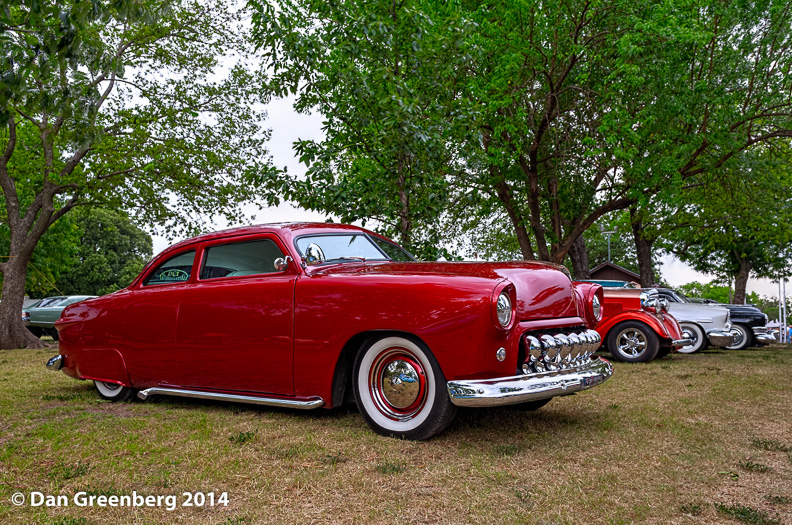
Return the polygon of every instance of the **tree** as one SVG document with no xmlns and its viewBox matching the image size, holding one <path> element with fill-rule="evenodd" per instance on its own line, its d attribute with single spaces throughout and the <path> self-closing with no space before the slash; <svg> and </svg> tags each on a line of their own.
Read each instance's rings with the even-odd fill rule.
<svg viewBox="0 0 792 525">
<path fill-rule="evenodd" d="M 466 30 L 455 23 L 453 8 L 422 0 L 384 0 L 327 2 L 314 0 L 276 2 L 254 1 L 255 42 L 264 50 L 265 65 L 274 71 L 268 86 L 275 95 L 296 94 L 294 108 L 300 112 L 319 111 L 324 117 L 322 140 L 299 140 L 294 148 L 308 169 L 305 179 L 285 180 L 284 193 L 305 207 L 338 215 L 342 221 L 376 220 L 382 231 L 399 239 L 407 249 L 435 259 L 438 254 L 439 236 L 431 234 L 431 227 L 448 203 L 447 175 L 456 169 L 453 134 L 458 128 L 453 118 L 455 65 L 461 34 Z"/>
<path fill-rule="evenodd" d="M 77 205 L 129 210 L 135 221 L 161 227 L 166 233 L 195 228 L 202 213 L 222 214 L 231 219 L 239 219 L 239 203 L 253 198 L 254 188 L 260 205 L 278 199 L 263 186 L 272 176 L 264 145 L 268 135 L 260 130 L 261 113 L 256 103 L 265 101 L 262 74 L 251 72 L 244 11 L 225 0 L 162 2 L 154 0 L 121 0 L 109 3 L 80 0 L 14 0 L 0 11 L 0 126 L 0 183 L 6 203 L 2 222 L 9 230 L 9 249 L 0 269 L 4 277 L 0 310 L 0 349 L 41 345 L 22 326 L 20 316 L 27 265 L 44 232 Z M 20 138 L 30 126 L 35 132 L 34 147 Z M 37 170 L 20 169 L 35 163 Z"/>
<path fill-rule="evenodd" d="M 699 271 L 716 275 L 724 282 L 734 282 L 734 303 L 740 304 L 745 301 L 748 276 L 776 278 L 785 272 L 792 261 L 792 196 L 788 193 L 792 184 L 792 178 L 787 147 L 778 151 L 763 149 L 740 155 L 723 166 L 724 177 L 686 192 L 688 202 L 673 213 L 673 225 L 667 231 L 664 247 Z"/>
<path fill-rule="evenodd" d="M 80 210 L 75 214 L 75 223 L 81 234 L 79 246 L 70 268 L 59 277 L 57 285 L 61 293 L 68 295 L 101 295 L 113 292 L 129 285 L 140 272 L 152 255 L 152 241 L 150 236 L 135 225 L 123 213 L 100 209 Z"/>
</svg>

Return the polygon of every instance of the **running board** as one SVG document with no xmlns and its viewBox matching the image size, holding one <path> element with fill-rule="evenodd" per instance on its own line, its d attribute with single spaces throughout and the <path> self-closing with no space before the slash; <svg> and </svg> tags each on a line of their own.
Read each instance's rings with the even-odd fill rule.
<svg viewBox="0 0 792 525">
<path fill-rule="evenodd" d="M 141 391 L 137 394 L 140 399 L 145 401 L 150 395 L 165 395 L 212 400 L 244 403 L 289 408 L 306 410 L 311 409 L 318 408 L 324 405 L 324 401 L 318 397 L 313 399 L 302 401 L 278 398 L 271 398 L 254 396 L 238 395 L 181 389 L 153 387 Z"/>
</svg>

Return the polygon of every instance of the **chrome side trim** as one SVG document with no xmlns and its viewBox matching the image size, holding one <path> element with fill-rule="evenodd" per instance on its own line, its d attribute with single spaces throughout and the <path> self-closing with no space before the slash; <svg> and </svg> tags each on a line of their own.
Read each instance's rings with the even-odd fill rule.
<svg viewBox="0 0 792 525">
<path fill-rule="evenodd" d="M 64 360 L 62 355 L 58 355 L 49 359 L 46 364 L 46 368 L 52 371 L 56 371 L 60 370 L 63 366 Z"/>
<path fill-rule="evenodd" d="M 447 386 L 451 402 L 455 405 L 466 407 L 483 407 L 515 404 L 569 394 L 590 388 L 607 380 L 613 373 L 612 365 L 604 359 L 597 357 L 584 365 L 569 369 L 485 380 L 472 380 L 448 381 Z"/>
<path fill-rule="evenodd" d="M 203 399 L 245 403 L 299 409 L 305 409 L 303 410 L 318 408 L 324 405 L 324 401 L 319 397 L 309 400 L 302 401 L 286 399 L 239 395 L 171 388 L 157 387 L 153 387 L 138 392 L 138 396 L 141 400 L 145 400 L 152 395 L 165 395 Z"/>
<path fill-rule="evenodd" d="M 711 344 L 715 346 L 724 347 L 730 346 L 735 344 L 739 337 L 739 333 L 735 331 L 725 332 L 727 331 L 711 331 L 706 334 Z"/>
<path fill-rule="evenodd" d="M 684 338 L 682 339 L 676 340 L 672 340 L 671 345 L 677 347 L 688 346 L 693 344 L 693 340 L 690 338 Z"/>
</svg>

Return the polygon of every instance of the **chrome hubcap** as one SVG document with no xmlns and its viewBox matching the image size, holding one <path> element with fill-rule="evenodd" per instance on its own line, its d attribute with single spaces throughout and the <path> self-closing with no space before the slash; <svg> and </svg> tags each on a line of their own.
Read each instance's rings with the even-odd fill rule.
<svg viewBox="0 0 792 525">
<path fill-rule="evenodd" d="M 372 365 L 370 377 L 370 392 L 375 404 L 380 412 L 389 418 L 399 421 L 409 420 L 417 414 L 423 407 L 426 401 L 426 376 L 420 361 L 403 349 L 391 349 L 382 353 Z"/>
<path fill-rule="evenodd" d="M 645 349 L 647 343 L 644 334 L 638 330 L 632 329 L 626 329 L 619 333 L 617 340 L 618 349 L 621 354 L 633 357 L 639 356 Z"/>
<path fill-rule="evenodd" d="M 410 406 L 416 401 L 420 393 L 420 379 L 417 372 L 410 362 L 401 359 L 390 362 L 384 370 L 382 381 L 382 392 L 387 402 L 396 408 L 402 409 Z"/>
<path fill-rule="evenodd" d="M 115 390 L 121 388 L 121 385 L 113 383 L 102 382 L 103 386 L 110 390 Z"/>
</svg>

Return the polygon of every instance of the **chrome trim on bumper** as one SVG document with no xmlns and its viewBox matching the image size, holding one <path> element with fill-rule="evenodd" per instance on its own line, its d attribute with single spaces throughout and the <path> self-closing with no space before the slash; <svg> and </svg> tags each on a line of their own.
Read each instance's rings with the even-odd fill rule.
<svg viewBox="0 0 792 525">
<path fill-rule="evenodd" d="M 706 333 L 711 345 L 722 347 L 733 346 L 738 339 L 739 333 L 735 331 L 726 332 L 724 331 L 713 331 Z"/>
<path fill-rule="evenodd" d="M 46 364 L 46 369 L 53 371 L 58 371 L 63 367 L 64 363 L 64 359 L 62 355 L 58 355 L 49 359 Z"/>
<path fill-rule="evenodd" d="M 758 333 L 760 334 L 754 333 L 754 339 L 759 342 L 764 343 L 771 343 L 778 342 L 776 338 L 773 334 L 765 333 Z"/>
<path fill-rule="evenodd" d="M 449 381 L 447 385 L 451 401 L 454 405 L 466 407 L 483 407 L 515 404 L 569 394 L 590 388 L 607 380 L 613 373 L 612 365 L 604 359 L 597 357 L 590 362 L 578 367 L 555 371 L 484 380 L 471 380 Z"/>
<path fill-rule="evenodd" d="M 165 395 L 222 401 L 237 402 L 270 406 L 299 409 L 311 409 L 318 408 L 324 405 L 324 401 L 320 398 L 316 398 L 311 400 L 302 401 L 286 399 L 239 395 L 171 388 L 157 387 L 153 387 L 138 392 L 138 396 L 141 400 L 145 400 L 152 395 Z"/>
<path fill-rule="evenodd" d="M 690 338 L 685 338 L 677 340 L 672 340 L 671 345 L 675 347 L 678 347 L 689 346 L 693 344 L 693 340 Z"/>
</svg>

